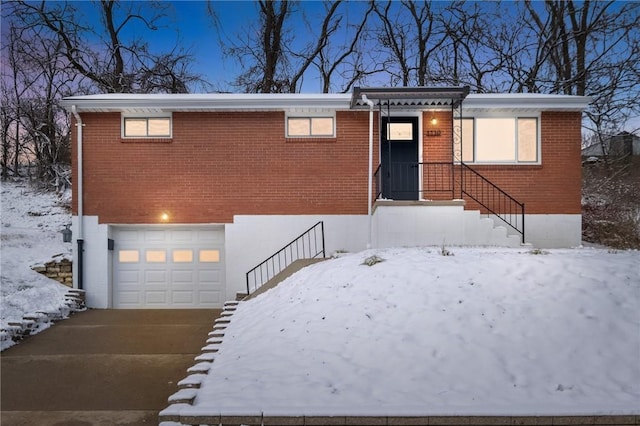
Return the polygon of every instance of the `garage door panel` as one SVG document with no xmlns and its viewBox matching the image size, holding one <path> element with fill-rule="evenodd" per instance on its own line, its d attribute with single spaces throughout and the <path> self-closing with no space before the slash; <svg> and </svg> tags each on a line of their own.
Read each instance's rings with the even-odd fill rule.
<svg viewBox="0 0 640 426">
<path fill-rule="evenodd" d="M 222 304 L 223 302 L 223 297 L 221 291 L 208 291 L 202 290 L 198 292 L 199 300 L 201 304 L 207 305 Z"/>
<path fill-rule="evenodd" d="M 166 284 L 167 282 L 167 276 L 166 271 L 150 270 L 152 271 L 145 271 L 145 283 L 149 283 L 156 284 L 162 283 Z"/>
<path fill-rule="evenodd" d="M 169 237 L 166 230 L 147 230 L 143 232 L 144 238 L 144 242 L 148 244 L 152 244 L 165 243 L 169 241 Z"/>
<path fill-rule="evenodd" d="M 196 237 L 198 242 L 207 243 L 205 242 L 211 243 L 215 243 L 220 245 L 224 243 L 224 235 L 218 231 L 212 230 L 210 231 L 203 231 L 198 233 Z"/>
<path fill-rule="evenodd" d="M 143 236 L 139 231 L 133 230 L 120 230 L 118 233 L 118 239 L 123 242 L 126 242 L 139 243 Z"/>
<path fill-rule="evenodd" d="M 119 302 L 123 305 L 139 306 L 142 302 L 140 297 L 141 295 L 139 291 L 128 291 L 124 290 L 119 293 Z"/>
<path fill-rule="evenodd" d="M 139 271 L 128 271 L 119 271 L 117 278 L 118 282 L 125 286 L 128 285 L 137 285 L 140 283 L 139 276 Z"/>
<path fill-rule="evenodd" d="M 148 305 L 158 305 L 162 306 L 167 304 L 167 291 L 163 290 L 149 290 L 144 292 L 145 296 L 145 300 Z"/>
<path fill-rule="evenodd" d="M 194 284 L 194 275 L 192 270 L 174 270 L 171 274 L 172 278 L 172 282 L 177 285 L 189 285 Z"/>
<path fill-rule="evenodd" d="M 178 244 L 183 243 L 188 243 L 190 244 L 196 241 L 195 236 L 196 232 L 189 230 L 175 230 L 170 232 L 171 239 L 173 242 Z"/>
<path fill-rule="evenodd" d="M 211 284 L 219 284 L 220 280 L 221 274 L 219 270 L 202 270 L 198 272 L 199 283 L 204 284 L 204 283 Z"/>
<path fill-rule="evenodd" d="M 132 308 L 148 307 L 153 308 L 171 307 L 220 308 L 225 301 L 224 274 L 224 231 L 221 227 L 201 228 L 174 228 L 152 229 L 142 226 L 138 228 L 114 228 L 114 237 L 116 248 L 114 259 L 114 306 Z"/>
<path fill-rule="evenodd" d="M 194 297 L 194 291 L 178 291 L 174 290 L 171 292 L 172 298 L 172 302 L 175 304 L 192 304 L 195 302 Z"/>
</svg>

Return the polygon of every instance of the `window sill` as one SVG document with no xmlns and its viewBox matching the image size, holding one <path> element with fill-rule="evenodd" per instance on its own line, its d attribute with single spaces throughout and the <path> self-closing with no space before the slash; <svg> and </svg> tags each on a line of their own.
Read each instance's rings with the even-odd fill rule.
<svg viewBox="0 0 640 426">
<path fill-rule="evenodd" d="M 480 169 L 485 168 L 511 168 L 515 169 L 520 168 L 531 168 L 533 169 L 542 168 L 542 163 L 469 163 L 465 162 L 464 164 L 474 168 Z"/>
<path fill-rule="evenodd" d="M 172 143 L 173 139 L 171 138 L 121 138 L 120 142 L 123 143 L 132 143 L 136 144 L 140 143 L 157 144 L 165 144 Z"/>
<path fill-rule="evenodd" d="M 289 137 L 285 139 L 287 143 L 301 143 L 305 144 L 312 143 L 333 143 L 337 142 L 337 138 L 335 137 L 323 137 L 325 138 L 318 137 L 314 137 L 294 138 Z"/>
</svg>

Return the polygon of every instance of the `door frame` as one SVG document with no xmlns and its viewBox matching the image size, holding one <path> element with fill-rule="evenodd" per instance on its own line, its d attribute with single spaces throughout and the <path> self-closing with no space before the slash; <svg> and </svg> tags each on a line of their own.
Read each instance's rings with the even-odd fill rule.
<svg viewBox="0 0 640 426">
<path fill-rule="evenodd" d="M 379 117 L 378 158 L 378 164 L 382 166 L 382 159 L 384 154 L 382 149 L 383 133 L 386 130 L 384 124 L 383 126 L 384 119 L 392 118 L 407 119 L 417 119 L 417 141 L 418 145 L 416 162 L 419 163 L 423 162 L 424 149 L 423 148 L 423 115 L 424 111 L 420 110 L 412 110 L 410 111 L 406 110 L 396 111 L 392 111 L 388 114 L 383 114 L 386 110 L 381 110 Z M 418 195 L 417 200 L 423 200 L 423 172 L 422 167 L 418 167 Z"/>
</svg>

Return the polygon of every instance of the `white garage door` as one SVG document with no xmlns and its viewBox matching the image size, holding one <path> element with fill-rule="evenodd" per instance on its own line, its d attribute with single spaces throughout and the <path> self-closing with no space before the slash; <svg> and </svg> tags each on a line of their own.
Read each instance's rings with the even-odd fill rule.
<svg viewBox="0 0 640 426">
<path fill-rule="evenodd" d="M 114 228 L 114 263 L 113 304 L 114 308 L 221 308 L 225 299 L 224 266 L 224 229 L 220 227 L 150 227 Z"/>
</svg>

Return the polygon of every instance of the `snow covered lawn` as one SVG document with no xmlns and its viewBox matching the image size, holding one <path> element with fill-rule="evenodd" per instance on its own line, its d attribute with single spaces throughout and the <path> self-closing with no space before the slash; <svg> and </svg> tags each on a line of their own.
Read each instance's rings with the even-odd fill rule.
<svg viewBox="0 0 640 426">
<path fill-rule="evenodd" d="M 557 415 L 640 414 L 640 253 L 636 251 L 614 252 L 598 249 L 552 250 L 536 254 L 523 249 L 449 248 L 453 255 L 443 256 L 440 248 L 421 248 L 374 250 L 352 254 L 308 267 L 256 299 L 240 303 L 225 333 L 219 352 L 192 405 L 181 408 L 180 415 L 220 414 L 397 416 L 458 415 Z M 373 254 L 385 260 L 370 267 L 362 263 Z"/>
<path fill-rule="evenodd" d="M 5 328 L 10 321 L 20 321 L 24 314 L 40 311 L 55 311 L 64 305 L 64 296 L 69 288 L 31 270 L 31 266 L 49 261 L 54 255 L 71 256 L 71 243 L 63 244 L 60 232 L 71 220 L 71 214 L 61 205 L 58 196 L 52 193 L 41 192 L 33 189 L 26 182 L 1 182 L 1 216 L 0 239 L 1 249 L 0 328 Z M 1 351 L 12 345 L 12 340 L 2 342 Z"/>
</svg>

